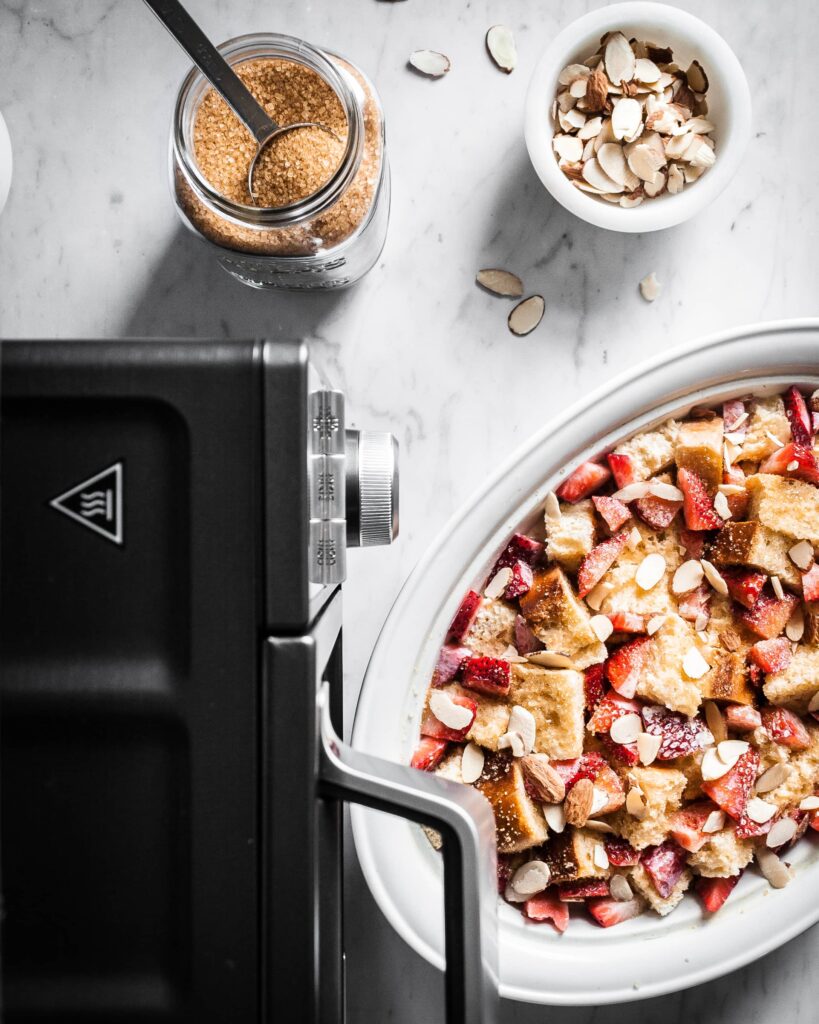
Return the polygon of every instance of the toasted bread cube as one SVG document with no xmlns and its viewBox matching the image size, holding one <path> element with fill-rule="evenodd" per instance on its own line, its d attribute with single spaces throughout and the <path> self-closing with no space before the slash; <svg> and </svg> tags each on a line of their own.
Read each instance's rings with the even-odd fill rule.
<svg viewBox="0 0 819 1024">
<path fill-rule="evenodd" d="M 766 527 L 757 520 L 752 521 L 727 522 L 718 535 L 711 553 L 711 561 L 718 566 L 748 566 L 769 574 L 778 576 L 782 582 L 794 587 L 799 585 L 801 577 L 796 567 L 789 557 L 788 552 L 793 543 L 791 539 Z"/>
<path fill-rule="evenodd" d="M 674 613 L 667 615 L 665 621 L 653 638 L 650 661 L 637 683 L 637 694 L 645 699 L 658 703 L 689 716 L 695 714 L 702 700 L 702 694 L 699 682 L 688 678 L 683 671 L 683 661 L 690 648 L 698 646 L 696 634 L 691 625 Z"/>
<path fill-rule="evenodd" d="M 819 602 L 806 602 L 804 606 L 804 611 L 805 625 L 803 639 L 804 643 L 810 645 L 819 645 Z"/>
<path fill-rule="evenodd" d="M 582 672 L 566 669 L 558 670 L 545 668 L 532 664 L 512 664 L 509 705 L 519 705 L 532 712 L 536 725 L 535 751 L 557 759 L 578 758 L 583 752 L 584 726 L 584 678 Z"/>
<path fill-rule="evenodd" d="M 723 474 L 723 420 L 718 417 L 706 420 L 693 420 L 681 424 L 675 448 L 675 460 L 678 468 L 685 468 L 698 474 L 704 482 L 709 493 L 713 494 L 722 482 Z"/>
<path fill-rule="evenodd" d="M 639 819 L 629 814 L 625 809 L 617 813 L 610 821 L 616 832 L 631 843 L 634 848 L 639 850 L 661 843 L 667 838 L 670 828 L 669 816 L 679 809 L 682 795 L 687 783 L 686 775 L 677 769 L 652 767 L 636 767 L 629 770 L 626 777 L 627 785 L 639 786 L 645 801 L 645 816 Z"/>
<path fill-rule="evenodd" d="M 785 412 L 783 399 L 779 395 L 753 401 L 747 423 L 747 431 L 741 447 L 741 452 L 737 461 L 759 462 L 766 458 L 779 448 L 791 441 L 790 427 Z M 781 445 L 772 440 L 770 435 L 778 439 Z"/>
<path fill-rule="evenodd" d="M 676 609 L 676 600 L 669 589 L 673 575 L 681 560 L 676 534 L 672 529 L 658 533 L 641 523 L 636 523 L 642 539 L 633 549 L 626 548 L 616 563 L 604 577 L 607 593 L 602 602 L 600 610 L 604 615 L 619 611 L 628 611 L 649 616 L 671 612 Z M 661 554 L 666 562 L 667 572 L 657 585 L 646 591 L 639 587 L 635 581 L 636 570 L 646 556 L 654 553 Z"/>
<path fill-rule="evenodd" d="M 675 421 L 671 420 L 665 423 L 657 430 L 641 433 L 617 446 L 614 450 L 615 454 L 627 455 L 631 460 L 636 480 L 645 480 L 673 464 L 674 460 L 674 443 L 679 426 Z"/>
<path fill-rule="evenodd" d="M 805 722 L 810 736 L 810 745 L 806 750 L 793 754 L 787 762 L 789 771 L 788 778 L 775 790 L 764 795 L 764 799 L 781 808 L 795 806 L 805 798 L 813 795 L 819 782 L 819 726 Z"/>
<path fill-rule="evenodd" d="M 746 487 L 751 496 L 748 511 L 748 519 L 757 519 L 766 527 L 792 539 L 809 541 L 814 545 L 819 545 L 819 488 L 802 480 L 787 478 L 779 475 L 758 473 L 747 478 Z"/>
<path fill-rule="evenodd" d="M 520 608 L 530 625 L 536 637 L 551 651 L 563 654 L 573 659 L 578 668 L 605 660 L 606 654 L 605 646 L 600 643 L 590 625 L 590 615 L 587 609 L 577 598 L 563 570 L 558 566 L 553 566 L 548 569 L 536 572 L 531 589 L 520 598 Z M 590 655 L 594 661 L 585 660 Z"/>
<path fill-rule="evenodd" d="M 513 605 L 502 600 L 484 598 L 475 618 L 462 643 L 473 651 L 475 655 L 494 657 L 502 657 L 510 645 L 515 645 L 515 622 L 517 614 Z"/>
<path fill-rule="evenodd" d="M 700 850 L 688 856 L 689 866 L 696 872 L 705 877 L 730 877 L 739 873 L 753 859 L 754 851 L 753 843 L 749 840 L 737 839 L 732 826 L 715 833 Z"/>
<path fill-rule="evenodd" d="M 755 701 L 755 693 L 748 680 L 746 657 L 744 652 L 737 651 L 733 653 L 723 652 L 713 654 L 712 669 L 700 680 L 703 699 L 753 705 Z"/>
<path fill-rule="evenodd" d="M 788 666 L 785 670 L 767 675 L 762 689 L 766 697 L 772 704 L 781 705 L 800 713 L 805 713 L 812 697 L 819 689 L 819 647 L 813 646 L 799 645 Z"/>
<path fill-rule="evenodd" d="M 462 772 L 462 760 L 463 748 L 459 746 L 446 756 L 434 770 L 435 774 L 454 782 L 464 783 Z"/>
<path fill-rule="evenodd" d="M 588 499 L 574 504 L 560 503 L 561 515 L 559 521 L 545 517 L 548 557 L 570 571 L 577 571 L 582 559 L 593 549 L 595 537 L 595 520 L 593 503 Z"/>
<path fill-rule="evenodd" d="M 702 798 L 703 794 L 701 789 L 702 781 L 701 765 L 704 755 L 704 749 L 700 749 L 685 757 L 675 760 L 675 767 L 687 777 L 687 784 L 683 794 L 683 801 L 692 801 Z"/>
<path fill-rule="evenodd" d="M 510 713 L 510 707 L 505 700 L 498 700 L 473 690 L 468 690 L 457 685 L 443 688 L 448 691 L 468 698 L 476 704 L 477 708 L 475 718 L 467 735 L 467 739 L 491 751 L 497 751 L 499 738 L 507 732 Z"/>
<path fill-rule="evenodd" d="M 639 864 L 631 869 L 630 880 L 633 889 L 642 895 L 657 914 L 664 917 L 673 910 L 681 901 L 693 878 L 692 874 L 688 869 L 684 870 L 668 897 L 662 898 L 659 894 L 649 874 L 642 865 Z"/>
<path fill-rule="evenodd" d="M 608 877 L 611 868 L 601 868 L 594 861 L 595 848 L 604 844 L 601 836 L 588 830 L 568 826 L 563 833 L 552 836 L 542 851 L 542 859 L 550 867 L 552 883 L 560 883 L 579 879 Z"/>
<path fill-rule="evenodd" d="M 476 788 L 490 801 L 495 817 L 497 845 L 498 852 L 505 853 L 518 852 L 543 843 L 547 836 L 547 827 L 541 809 L 527 794 L 520 762 L 508 755 L 488 753 L 486 757 L 482 774 L 475 784 Z"/>
</svg>

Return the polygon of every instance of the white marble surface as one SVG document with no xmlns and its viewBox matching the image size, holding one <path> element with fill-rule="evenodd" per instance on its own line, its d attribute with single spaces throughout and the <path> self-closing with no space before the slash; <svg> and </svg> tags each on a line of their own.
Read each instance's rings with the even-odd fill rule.
<svg viewBox="0 0 819 1024">
<path fill-rule="evenodd" d="M 712 209 L 687 225 L 652 236 L 616 236 L 579 223 L 549 201 L 528 165 L 521 135 L 522 104 L 530 69 L 556 30 L 589 8 L 582 0 L 561 3 L 343 0 L 190 0 L 191 8 L 216 39 L 262 29 L 288 32 L 346 53 L 373 76 L 386 106 L 393 185 L 392 227 L 381 262 L 361 285 L 345 294 L 300 296 L 254 292 L 230 280 L 176 221 L 165 180 L 167 130 L 175 89 L 186 68 L 185 59 L 137 0 L 0 0 L 0 105 L 15 145 L 15 181 L 0 223 L 0 337 L 304 335 L 336 384 L 346 390 L 356 425 L 395 431 L 402 445 L 402 538 L 391 551 L 353 553 L 346 591 L 348 694 L 351 707 L 366 658 L 397 589 L 434 534 L 492 467 L 557 409 L 645 355 L 722 326 L 819 312 L 815 242 L 819 209 L 814 179 L 819 153 L 811 69 L 819 46 L 819 20 L 812 0 L 774 4 L 688 0 L 679 4 L 707 19 L 732 44 L 747 72 L 755 106 L 755 134 L 740 175 Z M 507 1006 L 505 1021 L 597 1024 L 680 1021 L 809 1024 L 819 999 L 819 933 L 812 931 L 752 968 L 685 994 L 611 1010 L 560 1010 Z M 350 1024 L 432 1024 L 440 1020 L 440 979 L 391 933 L 350 864 Z M 475 289 L 474 272 L 486 264 L 514 268 L 547 301 L 544 322 L 528 339 L 515 339 L 506 331 L 507 304 Z M 515 28 L 520 60 L 508 78 L 490 65 L 482 45 L 485 30 L 500 19 Z M 404 67 L 410 50 L 425 47 L 444 50 L 454 67 L 443 81 L 423 81 Z M 652 269 L 665 285 L 660 299 L 650 307 L 638 296 L 637 281 Z"/>
</svg>

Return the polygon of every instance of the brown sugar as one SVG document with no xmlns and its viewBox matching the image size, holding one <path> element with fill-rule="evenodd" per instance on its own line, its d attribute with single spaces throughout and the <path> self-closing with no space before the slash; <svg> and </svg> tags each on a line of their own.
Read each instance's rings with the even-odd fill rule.
<svg viewBox="0 0 819 1024">
<path fill-rule="evenodd" d="M 257 204 L 266 207 L 280 207 L 291 204 L 315 194 L 330 178 L 339 165 L 343 156 L 345 143 L 335 135 L 316 126 L 307 126 L 291 130 L 272 139 L 261 152 L 254 171 L 253 185 Z"/>
</svg>

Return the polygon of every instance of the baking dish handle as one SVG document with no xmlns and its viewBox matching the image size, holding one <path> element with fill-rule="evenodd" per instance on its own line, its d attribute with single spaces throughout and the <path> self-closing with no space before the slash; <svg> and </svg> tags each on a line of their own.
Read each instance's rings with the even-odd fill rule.
<svg viewBox="0 0 819 1024">
<path fill-rule="evenodd" d="M 324 683 L 318 696 L 320 738 L 319 793 L 324 798 L 357 803 L 436 828 L 443 837 L 445 941 L 446 963 L 445 991 L 447 1024 L 493 1024 L 497 1019 L 498 1000 L 497 975 L 497 896 L 494 816 L 487 801 L 475 789 L 358 751 L 343 742 L 336 734 L 330 718 L 328 686 Z"/>
</svg>

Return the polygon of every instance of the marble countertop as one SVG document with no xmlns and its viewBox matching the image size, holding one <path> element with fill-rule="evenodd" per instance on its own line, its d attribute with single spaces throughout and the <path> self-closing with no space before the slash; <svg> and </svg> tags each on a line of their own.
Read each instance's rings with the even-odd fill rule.
<svg viewBox="0 0 819 1024">
<path fill-rule="evenodd" d="M 649 236 L 617 236 L 582 224 L 549 200 L 529 166 L 522 139 L 522 105 L 530 71 L 554 32 L 590 7 L 584 0 L 547 4 L 524 0 L 443 5 L 437 0 L 282 0 L 190 0 L 191 10 L 217 39 L 255 30 L 276 30 L 307 38 L 348 55 L 374 78 L 386 108 L 394 193 L 390 232 L 382 259 L 363 283 L 342 295 L 256 293 L 231 280 L 175 219 L 166 178 L 167 133 L 172 103 L 187 61 L 140 3 L 129 0 L 0 0 L 0 106 L 14 143 L 15 175 L 8 205 L 0 220 L 0 337 L 305 336 L 333 382 L 346 392 L 355 426 L 396 432 L 402 448 L 401 539 L 390 551 L 353 552 L 346 589 L 348 701 L 350 709 L 371 647 L 399 586 L 436 532 L 498 462 L 560 408 L 646 355 L 722 327 L 819 313 L 819 286 L 814 244 L 819 218 L 814 166 L 819 150 L 808 75 L 819 46 L 819 23 L 811 0 L 772 5 L 686 0 L 678 4 L 709 20 L 736 50 L 749 78 L 754 104 L 754 132 L 745 162 L 732 185 L 707 212 L 682 227 Z M 687 993 L 610 1010 L 505 1007 L 505 1021 L 613 1024 L 621 1020 L 809 1024 L 819 1000 L 819 933 L 814 929 L 755 966 Z M 442 1019 L 440 977 L 404 946 L 377 911 L 351 857 L 349 871 L 349 1024 L 432 1024 Z M 546 302 L 545 320 L 531 336 L 517 340 L 506 331 L 507 305 L 474 287 L 476 269 L 495 265 L 515 270 Z M 487 27 L 501 19 L 516 31 L 520 65 L 507 77 L 490 64 L 482 43 Z M 410 50 L 428 47 L 447 52 L 454 67 L 442 81 L 426 81 L 405 68 Z M 650 306 L 638 294 L 638 281 L 653 269 L 663 284 L 662 296 Z"/>
</svg>

